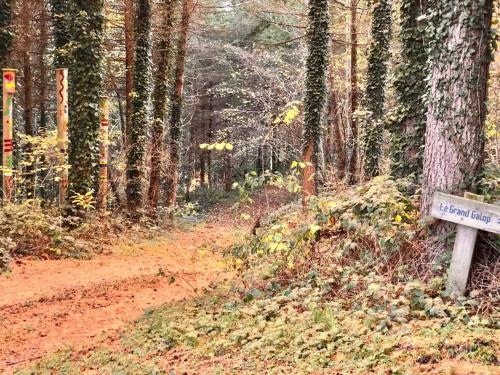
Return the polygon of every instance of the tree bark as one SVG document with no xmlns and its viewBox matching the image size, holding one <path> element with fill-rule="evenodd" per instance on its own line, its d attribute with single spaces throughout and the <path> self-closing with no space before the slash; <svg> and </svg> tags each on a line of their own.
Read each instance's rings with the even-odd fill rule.
<svg viewBox="0 0 500 375">
<path fill-rule="evenodd" d="M 164 165 L 165 157 L 165 119 L 167 112 L 167 105 L 169 80 L 172 64 L 173 52 L 172 37 L 174 22 L 174 16 L 177 0 L 165 0 L 162 30 L 163 34 L 157 47 L 159 57 L 155 80 L 155 86 L 153 96 L 153 119 L 150 178 L 149 192 L 148 194 L 150 207 L 154 208 L 158 206 L 160 195 L 161 172 L 165 169 Z"/>
<path fill-rule="evenodd" d="M 416 182 L 422 174 L 426 124 L 426 113 L 425 96 L 427 92 L 428 60 L 428 42 L 425 36 L 425 28 L 428 22 L 426 17 L 421 17 L 426 14 L 427 0 L 405 0 L 401 2 L 399 39 L 401 44 L 401 51 L 395 69 L 394 89 L 397 103 L 393 117 L 394 121 L 389 122 L 390 134 L 390 144 L 391 174 L 396 178 L 412 176 Z"/>
<path fill-rule="evenodd" d="M 368 113 L 367 120 L 364 124 L 362 134 L 362 138 L 364 161 L 364 173 L 366 177 L 371 178 L 378 176 L 381 172 L 381 164 L 383 143 L 384 125 L 384 116 L 386 89 L 386 83 L 388 71 L 388 63 L 390 55 L 389 49 L 390 45 L 392 20 L 391 16 L 392 8 L 392 0 L 380 0 L 374 5 L 371 29 L 371 36 L 372 38 L 368 60 L 368 65 L 366 91 L 363 102 L 363 106 Z"/>
<path fill-rule="evenodd" d="M 357 181 L 358 157 L 359 148 L 358 143 L 358 126 L 357 121 L 354 115 L 358 106 L 358 99 L 357 64 L 357 10 L 358 0 L 351 0 L 350 9 L 350 56 L 348 70 L 349 75 L 350 87 L 348 94 L 348 130 L 347 145 L 348 149 L 347 156 L 347 171 L 346 169 L 347 181 L 350 184 L 355 184 Z"/>
<path fill-rule="evenodd" d="M 125 52 L 125 83 L 126 117 L 126 122 L 124 138 L 125 140 L 125 148 L 129 147 L 129 138 L 132 118 L 133 110 L 132 97 L 134 81 L 134 29 L 135 7 L 135 0 L 125 0 L 124 3 L 125 8 L 124 15 Z"/>
<path fill-rule="evenodd" d="M 440 191 L 461 195 L 464 190 L 474 190 L 475 180 L 482 168 L 484 160 L 486 103 L 487 99 L 487 83 L 492 55 L 489 43 L 491 35 L 491 28 L 493 4 L 492 0 L 463 2 L 459 0 L 444 0 L 436 4 L 436 16 L 432 46 L 430 101 L 428 107 L 425 156 L 424 157 L 424 176 L 421 206 L 422 216 L 429 215 L 434 193 Z"/>
<path fill-rule="evenodd" d="M 322 117 L 326 96 L 326 71 L 328 64 L 329 26 L 329 15 L 328 0 L 310 0 L 309 5 L 309 53 L 307 61 L 306 95 L 305 102 L 304 136 L 305 142 L 303 153 L 303 160 L 306 164 L 303 176 L 303 204 L 305 205 L 308 197 L 317 194 L 318 182 L 319 160 L 318 154 L 320 150 Z"/>
<path fill-rule="evenodd" d="M 24 111 L 23 115 L 24 123 L 24 131 L 26 135 L 31 136 L 35 135 L 33 120 L 33 83 L 32 64 L 30 52 L 32 38 L 31 21 L 33 17 L 33 9 L 27 0 L 24 0 L 22 4 L 22 11 L 23 15 L 21 25 L 22 23 L 23 47 L 22 55 L 23 63 L 23 83 Z M 35 166 L 31 164 L 27 166 L 25 171 L 26 181 L 26 193 L 29 198 L 33 198 L 35 193 L 35 176 L 32 174 Z M 29 142 L 23 151 L 27 155 L 31 154 L 32 146 Z"/>
<path fill-rule="evenodd" d="M 134 81 L 133 113 L 129 137 L 130 142 L 127 154 L 127 199 L 130 212 L 137 218 L 139 215 L 139 210 L 143 208 L 144 203 L 145 183 L 145 163 L 147 136 L 149 128 L 149 112 L 150 96 L 151 70 L 152 66 L 151 53 L 151 22 L 152 0 L 137 0 L 137 11 L 135 21 L 135 33 L 136 39 L 135 58 Z"/>
<path fill-rule="evenodd" d="M 47 89 L 48 83 L 47 70 L 47 66 L 45 62 L 45 56 L 47 52 L 48 42 L 48 15 L 45 2 L 42 1 L 40 5 L 41 8 L 40 13 L 40 38 L 38 52 L 38 66 L 40 77 L 39 104 L 39 110 L 40 114 L 38 129 L 38 134 L 42 134 L 46 133 L 48 120 L 46 104 L 47 100 Z"/>
<path fill-rule="evenodd" d="M 190 21 L 193 10 L 193 0 L 182 0 L 182 16 L 180 34 L 177 47 L 177 55 L 175 67 L 175 88 L 172 95 L 172 104 L 170 124 L 170 161 L 165 183 L 166 201 L 167 206 L 171 207 L 175 205 L 177 196 L 179 173 L 181 130 L 184 81 L 184 75 L 187 51 Z"/>
</svg>

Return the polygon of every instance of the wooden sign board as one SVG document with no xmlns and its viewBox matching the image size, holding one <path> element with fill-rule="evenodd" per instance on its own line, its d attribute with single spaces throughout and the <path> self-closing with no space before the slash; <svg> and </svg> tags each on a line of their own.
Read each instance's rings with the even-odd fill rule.
<svg viewBox="0 0 500 375">
<path fill-rule="evenodd" d="M 433 217 L 465 226 L 494 233 L 500 234 L 500 206 L 483 203 L 478 201 L 454 196 L 442 193 L 435 193 L 431 214 Z"/>
<path fill-rule="evenodd" d="M 500 234 L 500 206 L 483 203 L 484 197 L 468 193 L 465 193 L 465 198 L 458 197 L 438 192 L 434 196 L 433 205 L 431 211 L 431 215 L 436 218 L 458 224 L 452 259 L 448 276 L 448 288 L 454 294 L 462 295 L 466 289 L 469 274 L 475 246 L 478 230 L 482 230 L 495 233 Z"/>
</svg>

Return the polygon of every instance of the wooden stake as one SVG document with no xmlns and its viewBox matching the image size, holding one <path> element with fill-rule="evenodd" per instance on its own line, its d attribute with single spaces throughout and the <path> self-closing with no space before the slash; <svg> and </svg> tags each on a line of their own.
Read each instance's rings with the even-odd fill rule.
<svg viewBox="0 0 500 375">
<path fill-rule="evenodd" d="M 11 69 L 3 69 L 3 162 L 3 182 L 2 186 L 3 190 L 3 197 L 5 201 L 12 201 L 14 193 L 13 178 L 13 171 L 14 167 L 13 160 L 13 151 L 14 147 L 13 134 L 13 100 L 16 89 L 16 76 L 17 70 Z"/>
<path fill-rule="evenodd" d="M 455 295 L 463 295 L 466 289 L 471 264 L 478 230 L 482 230 L 494 233 L 500 234 L 500 206 L 483 203 L 485 197 L 469 193 L 465 193 L 465 198 L 458 197 L 438 192 L 436 191 L 431 209 L 431 215 L 436 218 L 458 224 L 457 232 L 451 264 L 448 277 L 448 290 Z"/>
<path fill-rule="evenodd" d="M 56 69 L 57 107 L 57 140 L 59 152 L 59 156 L 58 165 L 60 169 L 59 172 L 59 207 L 63 207 L 65 205 L 68 186 L 67 150 L 68 144 L 68 126 L 69 118 L 68 95 L 68 69 Z"/>
<path fill-rule="evenodd" d="M 109 142 L 109 97 L 102 97 L 100 103 L 100 163 L 99 186 L 98 202 L 101 209 L 106 210 L 107 206 L 108 184 L 108 174 Z"/>
<path fill-rule="evenodd" d="M 457 232 L 448 279 L 448 289 L 454 294 L 463 295 L 466 289 L 468 279 L 473 256 L 478 229 L 459 224 L 457 227 Z M 470 193 L 465 193 L 464 198 L 481 202 L 484 202 L 484 197 Z"/>
</svg>

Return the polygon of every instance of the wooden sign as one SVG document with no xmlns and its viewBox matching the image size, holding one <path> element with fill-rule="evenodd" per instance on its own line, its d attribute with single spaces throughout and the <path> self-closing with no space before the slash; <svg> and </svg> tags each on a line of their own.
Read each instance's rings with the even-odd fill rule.
<svg viewBox="0 0 500 375">
<path fill-rule="evenodd" d="M 7 201 L 12 201 L 14 189 L 13 184 L 14 180 L 13 175 L 14 164 L 13 159 L 14 144 L 13 135 L 13 107 L 14 95 L 16 91 L 16 74 L 17 70 L 11 69 L 3 69 L 3 134 L 2 146 L 3 148 L 3 158 L 2 162 L 3 170 L 2 186 L 3 192 L 3 199 Z"/>
<path fill-rule="evenodd" d="M 435 193 L 434 200 L 431 212 L 432 216 L 440 219 L 469 227 L 500 234 L 500 206 L 483 203 L 476 200 L 458 197 L 442 193 Z"/>
<path fill-rule="evenodd" d="M 57 101 L 57 141 L 59 153 L 58 167 L 60 168 L 59 173 L 59 206 L 63 207 L 65 204 L 68 186 L 67 152 L 68 144 L 68 125 L 69 119 L 68 96 L 68 69 L 56 69 L 56 85 L 57 93 L 56 97 Z"/>
<path fill-rule="evenodd" d="M 451 264 L 448 277 L 448 286 L 451 292 L 455 294 L 461 295 L 465 292 L 476 241 L 478 230 L 482 230 L 495 233 L 500 234 L 500 206 L 483 203 L 484 197 L 468 193 L 462 198 L 438 192 L 434 196 L 433 205 L 431 211 L 431 215 L 436 218 L 458 224 Z"/>
</svg>

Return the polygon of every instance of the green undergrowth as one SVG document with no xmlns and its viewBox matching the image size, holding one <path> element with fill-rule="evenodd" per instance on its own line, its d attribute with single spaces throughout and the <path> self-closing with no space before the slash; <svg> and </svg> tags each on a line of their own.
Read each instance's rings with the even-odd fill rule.
<svg viewBox="0 0 500 375">
<path fill-rule="evenodd" d="M 89 371 L 105 374 L 133 373 L 142 374 L 168 373 L 182 364 L 182 354 L 174 359 L 169 352 L 182 349 L 181 353 L 189 352 L 189 373 L 200 373 L 202 366 L 207 373 L 242 374 L 272 373 L 281 369 L 293 369 L 292 373 L 301 373 L 338 371 L 343 374 L 414 374 L 419 365 L 438 364 L 449 359 L 492 366 L 499 365 L 497 354 L 499 350 L 498 316 L 476 316 L 469 309 L 478 303 L 472 296 L 452 303 L 442 296 L 442 281 L 434 280 L 427 285 L 416 282 L 396 285 L 357 264 L 350 267 L 337 267 L 331 278 L 325 279 L 314 273 L 307 274 L 300 281 L 280 286 L 276 281 L 262 282 L 259 287 L 246 290 L 219 290 L 195 300 L 146 311 L 143 318 L 122 332 L 120 352 L 101 348 L 85 354 L 65 351 L 45 359 L 30 369 L 18 373 L 24 374 L 55 370 L 69 375 Z M 207 368 L 202 365 L 208 361 L 211 365 Z M 223 371 L 217 366 L 224 363 Z"/>
<path fill-rule="evenodd" d="M 80 216 L 63 215 L 59 209 L 43 207 L 40 201 L 32 200 L 18 204 L 4 204 L 0 210 L 0 272 L 8 269 L 9 263 L 12 258 L 28 256 L 43 258 L 76 258 L 85 259 L 103 250 L 103 244 L 109 243 L 114 238 L 126 230 L 127 226 L 125 221 L 119 218 L 97 212 L 89 213 L 84 219 Z"/>
<path fill-rule="evenodd" d="M 421 239 L 428 229 L 420 220 L 411 183 L 380 177 L 361 187 L 324 195 L 312 201 L 310 209 L 306 213 L 296 203 L 285 206 L 263 220 L 255 235 L 244 244 L 233 247 L 228 253 L 228 262 L 238 274 L 237 278 L 197 299 L 146 311 L 143 317 L 122 332 L 119 350 L 97 349 L 88 353 L 66 351 L 43 360 L 22 374 L 64 368 L 70 373 L 86 372 L 108 374 L 130 373 L 243 374 L 314 373 L 337 374 L 454 374 L 464 364 L 471 365 L 493 374 L 499 363 L 500 347 L 498 297 L 495 293 L 485 294 L 483 290 L 470 290 L 465 297 L 453 298 L 446 290 L 447 256 L 434 257 L 434 263 L 426 263 L 430 243 Z"/>
</svg>

